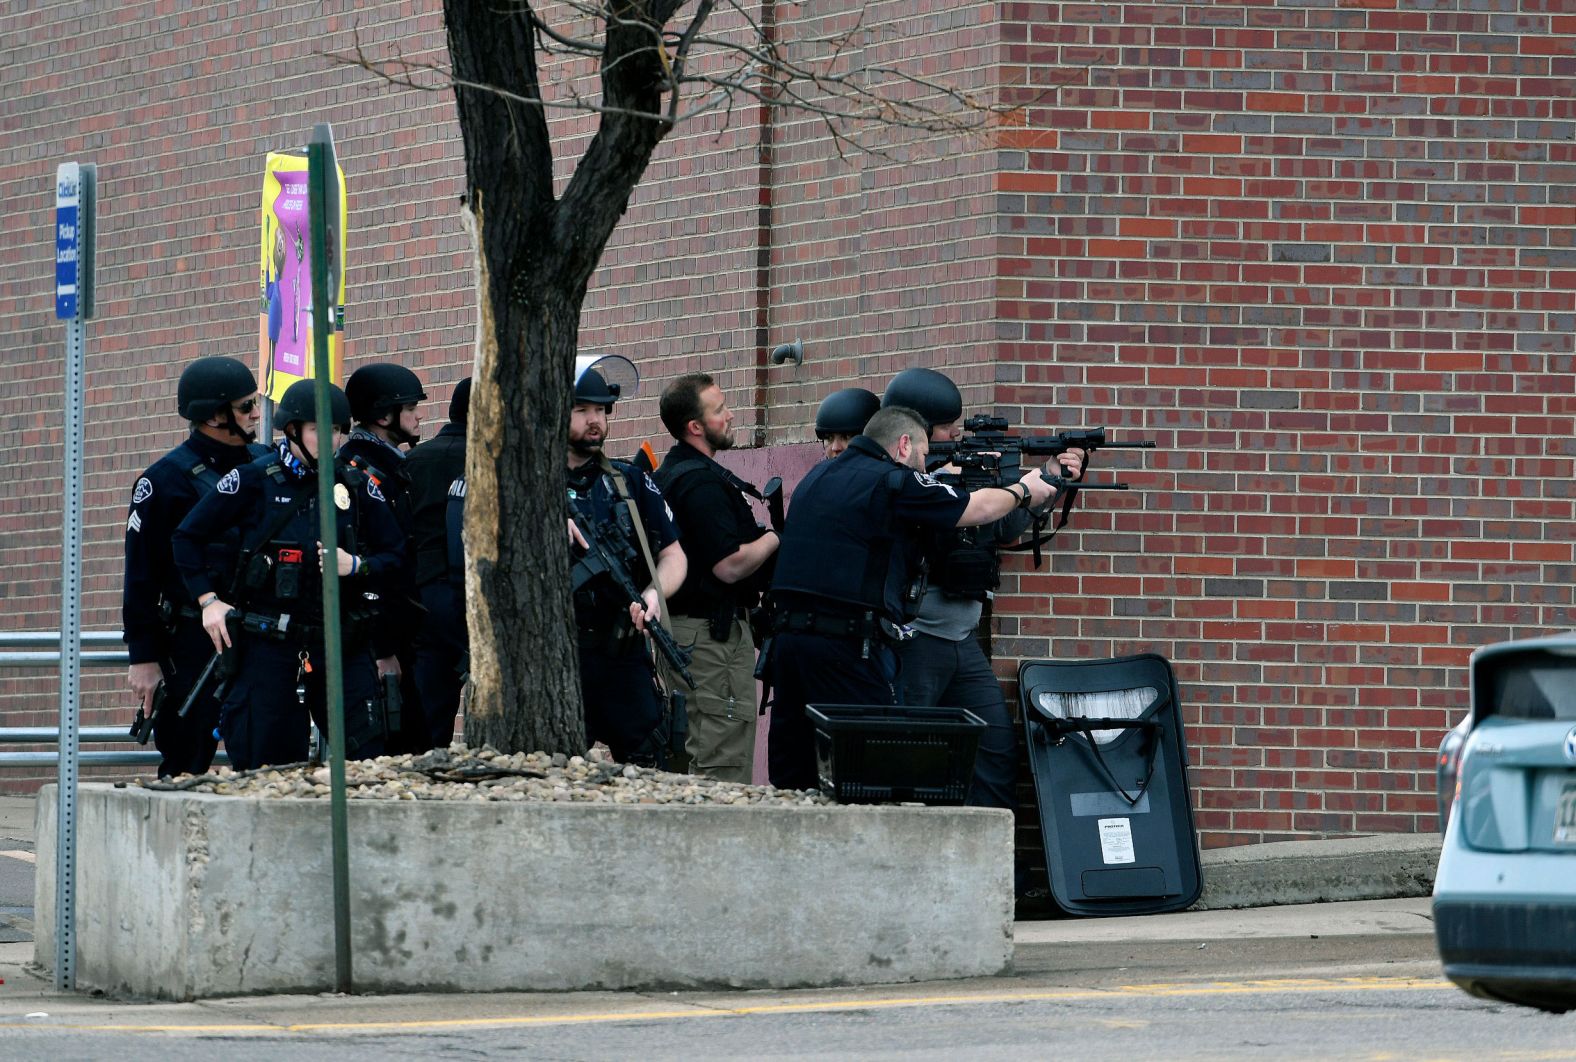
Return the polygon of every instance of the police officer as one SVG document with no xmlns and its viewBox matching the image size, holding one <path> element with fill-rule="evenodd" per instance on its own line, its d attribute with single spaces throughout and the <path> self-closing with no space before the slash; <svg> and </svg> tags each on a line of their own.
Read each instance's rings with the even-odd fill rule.
<svg viewBox="0 0 1576 1062">
<path fill-rule="evenodd" d="M 815 432 L 823 447 L 823 457 L 828 458 L 837 457 L 846 450 L 850 441 L 862 432 L 869 419 L 881 405 L 880 399 L 867 389 L 855 387 L 836 391 L 826 397 L 818 408 L 815 423 Z"/>
<path fill-rule="evenodd" d="M 131 662 L 127 682 L 140 701 L 139 722 L 153 710 L 155 691 L 164 683 L 163 707 L 153 720 L 153 739 L 162 756 L 159 776 L 204 772 L 211 764 L 216 747 L 212 732 L 218 717 L 218 702 L 209 692 L 199 696 L 185 719 L 176 714 L 211 654 L 209 641 L 181 583 L 171 553 L 171 535 L 187 513 L 230 471 L 267 451 L 253 444 L 261 416 L 259 391 L 251 370 L 237 358 L 202 357 L 183 369 L 177 388 L 178 411 L 192 428 L 187 439 L 149 467 L 135 482 L 125 533 L 126 576 L 123 591 L 123 632 Z M 214 573 L 229 569 L 238 548 L 238 533 L 216 542 L 204 561 Z"/>
<path fill-rule="evenodd" d="M 689 570 L 682 587 L 669 602 L 669 627 L 679 644 L 692 650 L 690 669 L 697 686 L 687 695 L 688 725 L 685 747 L 692 771 L 725 781 L 748 783 L 752 780 L 757 715 L 754 641 L 749 622 L 750 611 L 758 607 L 779 542 L 779 534 L 758 525 L 745 496 L 761 494 L 713 459 L 717 453 L 733 447 L 733 415 L 713 377 L 700 373 L 680 376 L 665 386 L 660 399 L 660 418 L 676 442 L 653 475 L 675 517 Z M 676 677 L 665 671 L 671 689 Z"/>
<path fill-rule="evenodd" d="M 578 632 L 580 676 L 589 741 L 606 743 L 617 761 L 654 765 L 662 759 L 664 709 L 644 632 L 648 621 L 663 619 L 659 602 L 677 591 L 685 579 L 686 561 L 669 509 L 653 481 L 631 464 L 609 461 L 601 451 L 607 435 L 608 412 L 620 395 L 619 385 L 610 385 L 594 367 L 582 372 L 574 387 L 569 437 L 567 485 L 570 514 L 571 583 L 575 584 L 574 609 Z M 611 531 L 607 537 L 625 554 L 620 558 L 643 590 L 640 602 L 628 602 L 603 574 L 580 581 L 587 570 L 588 539 L 581 529 L 582 523 Z M 654 559 L 655 573 L 647 566 L 639 538 L 642 531 Z"/>
<path fill-rule="evenodd" d="M 897 645 L 920 597 L 915 581 L 921 569 L 920 531 L 989 524 L 1017 508 L 1048 504 L 1056 490 L 1034 469 L 1007 486 L 970 492 L 939 482 L 924 471 L 929 445 L 927 423 L 913 410 L 892 406 L 878 411 L 840 457 L 815 465 L 796 488 L 771 587 L 777 614 L 767 673 L 774 689 L 768 746 L 771 783 L 782 788 L 811 788 L 817 784 L 813 732 L 804 711 L 806 704 L 896 705 Z"/>
<path fill-rule="evenodd" d="M 451 498 L 458 489 L 457 504 L 463 505 L 467 423 L 471 381 L 468 376 L 455 386 L 448 410 L 448 421 L 435 437 L 412 448 L 404 465 L 410 481 L 411 520 L 410 547 L 415 556 L 415 580 L 423 611 L 416 647 L 413 678 L 428 726 L 428 741 L 431 747 L 447 747 L 452 741 L 468 653 L 468 636 L 464 606 L 463 548 L 459 546 L 458 532 L 464 521 L 461 508 L 452 544 L 449 531 Z"/>
<path fill-rule="evenodd" d="M 1021 509 L 985 526 L 927 530 L 922 540 L 929 582 L 911 625 L 916 633 L 901 645 L 901 702 L 908 705 L 961 707 L 985 721 L 988 728 L 979 743 L 967 804 L 1015 810 L 1016 732 L 1000 684 L 976 635 L 984 604 L 1000 583 L 998 547 L 1019 537 L 1030 524 L 1030 513 Z M 926 421 L 931 442 L 951 442 L 961 438 L 962 396 L 951 378 L 932 369 L 912 368 L 895 375 L 882 398 L 882 405 L 913 408 Z M 1075 450 L 1060 457 L 1067 479 L 1080 475 L 1082 452 Z"/>
<path fill-rule="evenodd" d="M 427 397 L 419 377 L 406 367 L 391 363 L 376 363 L 357 368 L 346 381 L 345 392 L 356 425 L 339 450 L 339 458 L 368 475 L 386 499 L 406 539 L 406 562 L 383 589 L 387 610 L 385 627 L 394 646 L 401 689 L 402 710 L 398 727 L 389 734 L 389 753 L 422 753 L 433 746 L 418 685 L 415 680 L 415 647 L 421 624 L 414 551 L 412 478 L 406 468 L 406 447 L 413 447 L 420 439 L 422 419 L 419 403 Z"/>
<path fill-rule="evenodd" d="M 285 391 L 274 412 L 284 437 L 274 452 L 230 471 L 181 523 L 173 538 L 174 560 L 215 650 L 238 649 L 240 658 L 223 697 L 218 730 L 237 769 L 306 759 L 309 716 L 327 734 L 321 568 L 325 560 L 319 539 L 318 484 L 320 451 L 333 454 L 332 440 L 318 440 L 313 380 L 301 380 Z M 337 556 L 325 558 L 341 575 L 343 688 L 347 753 L 355 759 L 382 754 L 384 738 L 379 710 L 378 673 L 393 671 L 393 659 L 375 660 L 362 606 L 367 587 L 378 585 L 403 563 L 404 538 L 378 487 L 362 473 L 333 461 Z M 244 529 L 234 588 L 215 580 L 203 562 L 205 547 L 235 526 Z M 342 391 L 332 387 L 331 407 L 336 436 L 347 429 L 351 411 Z M 234 609 L 243 610 L 234 630 L 226 620 Z"/>
</svg>

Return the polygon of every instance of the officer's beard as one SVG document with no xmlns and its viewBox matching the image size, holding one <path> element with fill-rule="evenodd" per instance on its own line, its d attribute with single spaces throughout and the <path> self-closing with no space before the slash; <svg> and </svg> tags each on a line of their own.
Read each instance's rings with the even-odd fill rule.
<svg viewBox="0 0 1576 1062">
<path fill-rule="evenodd" d="M 576 437 L 573 433 L 568 440 L 570 450 L 582 458 L 592 458 L 602 451 L 604 439 L 600 437 L 590 438 L 583 436 Z"/>
<path fill-rule="evenodd" d="M 729 431 L 714 432 L 707 427 L 704 432 L 704 437 L 709 447 L 715 452 L 728 450 L 732 448 L 735 441 L 733 433 Z"/>
</svg>

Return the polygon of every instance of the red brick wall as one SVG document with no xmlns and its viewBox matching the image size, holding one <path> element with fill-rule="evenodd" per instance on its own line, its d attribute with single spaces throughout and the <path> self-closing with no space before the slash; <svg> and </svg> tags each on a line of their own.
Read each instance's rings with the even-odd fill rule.
<svg viewBox="0 0 1576 1062">
<path fill-rule="evenodd" d="M 393 92 L 359 70 L 329 64 L 314 52 L 354 50 L 357 29 L 369 49 L 386 49 L 394 40 L 411 59 L 443 58 L 446 48 L 440 15 L 412 15 L 405 3 L 332 5 L 296 0 L 228 21 L 206 6 L 153 3 L 0 7 L 0 67 L 6 71 L 0 116 L 0 432 L 6 469 L 0 480 L 0 631 L 57 629 L 59 620 L 64 326 L 53 318 L 53 177 L 59 161 L 96 161 L 99 175 L 98 318 L 88 323 L 83 621 L 85 629 L 118 629 L 122 538 L 130 488 L 140 470 L 184 436 L 173 397 L 180 369 L 196 355 L 225 353 L 256 362 L 259 219 L 265 153 L 303 145 L 315 121 L 332 121 L 350 196 L 347 330 L 350 358 L 397 358 L 426 375 L 433 427 L 442 422 L 449 389 L 468 364 L 473 322 L 469 247 L 457 220 L 461 170 L 451 93 Z M 0 712 L 7 724 L 44 724 L 56 719 L 58 688 L 54 671 L 0 672 Z M 84 672 L 83 721 L 91 725 L 129 722 L 123 672 Z M 0 786 L 20 783 L 21 773 L 0 771 Z"/>
<path fill-rule="evenodd" d="M 791 464 L 820 396 L 858 381 L 875 389 L 908 364 L 942 366 L 961 381 L 971 409 L 995 408 L 1031 430 L 1100 424 L 1162 443 L 1151 455 L 1110 457 L 1139 491 L 1093 496 L 1040 573 L 1016 561 L 996 613 L 1003 676 L 1016 658 L 1165 652 L 1182 677 L 1201 827 L 1209 844 L 1299 835 L 1432 829 L 1431 750 L 1464 705 L 1464 660 L 1475 644 L 1569 626 L 1576 262 L 1572 94 L 1576 25 L 1552 3 L 918 4 L 869 3 L 853 55 L 868 66 L 897 63 L 1025 107 L 991 136 L 887 138 L 887 154 L 837 157 L 815 118 L 743 107 L 681 127 L 660 147 L 587 297 L 582 347 L 635 357 L 649 384 L 615 419 L 615 444 L 664 440 L 653 398 L 667 376 L 701 367 L 721 375 L 746 444 L 760 435 Z M 142 1 L 104 15 L 61 8 L 0 12 L 0 217 L 0 430 L 10 467 L 0 482 L 0 630 L 53 628 L 58 607 L 61 327 L 49 313 L 51 178 L 59 160 L 100 164 L 100 320 L 89 325 L 87 625 L 118 627 L 119 547 L 126 492 L 140 467 L 179 438 L 173 382 L 193 355 L 255 350 L 256 223 L 263 153 L 301 143 L 314 120 L 333 121 L 351 190 L 349 357 L 399 359 L 426 375 L 436 425 L 453 381 L 468 371 L 473 317 L 468 243 L 456 220 L 462 171 L 450 94 L 395 90 L 313 54 L 354 48 L 443 61 L 441 21 L 404 5 L 301 2 L 229 19 Z M 6 722 L 46 721 L 55 708 L 50 676 L 0 676 Z M 848 28 L 849 14 L 781 8 L 784 44 Z M 120 674 L 92 676 L 88 721 L 121 720 Z M 559 116 L 559 176 L 566 178 L 589 121 Z M 767 347 L 799 337 L 805 365 L 762 368 Z M 552 69 L 555 90 L 595 85 L 585 72 Z"/>
<path fill-rule="evenodd" d="M 1000 406 L 1032 424 L 1101 424 L 1157 439 L 1163 449 L 1141 461 L 1113 459 L 1143 493 L 1093 496 L 1046 572 L 1018 576 L 998 645 L 1012 655 L 1065 657 L 1158 650 L 1174 660 L 1183 683 L 1200 827 L 1213 842 L 1283 838 L 1307 832 L 1422 831 L 1433 826 L 1432 751 L 1465 706 L 1465 661 L 1477 644 L 1571 627 L 1573 358 L 1576 341 L 1576 18 L 1560 3 L 1431 4 L 1345 1 L 1334 5 L 1005 3 L 1003 85 L 1028 108 L 1028 124 L 1001 137 Z"/>
</svg>

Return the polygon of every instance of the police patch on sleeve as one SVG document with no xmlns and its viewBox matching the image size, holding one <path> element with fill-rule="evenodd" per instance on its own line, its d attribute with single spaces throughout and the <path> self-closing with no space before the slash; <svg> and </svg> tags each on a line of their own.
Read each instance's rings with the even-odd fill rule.
<svg viewBox="0 0 1576 1062">
<path fill-rule="evenodd" d="M 367 481 L 367 492 L 369 496 L 379 501 L 386 501 L 385 497 L 381 492 L 375 480 L 369 477 Z"/>
<path fill-rule="evenodd" d="M 218 483 L 216 489 L 220 494 L 238 494 L 240 478 L 238 469 L 231 469 Z"/>
<path fill-rule="evenodd" d="M 150 480 L 145 477 L 141 477 L 135 485 L 132 500 L 133 505 L 139 504 L 145 501 L 153 495 L 153 486 Z"/>
<path fill-rule="evenodd" d="M 946 491 L 948 495 L 954 498 L 958 496 L 953 487 L 940 481 L 930 473 L 915 471 L 913 476 L 923 487 L 938 487 Z"/>
</svg>

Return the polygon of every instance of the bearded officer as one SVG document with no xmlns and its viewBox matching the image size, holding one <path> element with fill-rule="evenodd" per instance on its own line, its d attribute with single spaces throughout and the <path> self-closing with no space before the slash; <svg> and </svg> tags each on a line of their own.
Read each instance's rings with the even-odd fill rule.
<svg viewBox="0 0 1576 1062">
<path fill-rule="evenodd" d="M 619 762 L 659 765 L 665 761 L 664 709 L 644 632 L 647 622 L 664 619 L 660 603 L 679 590 L 688 565 L 671 514 L 656 485 L 644 473 L 629 463 L 610 461 L 602 451 L 608 428 L 608 414 L 622 392 L 595 368 L 587 368 L 577 379 L 573 393 L 567 462 L 571 567 L 583 572 L 588 546 L 576 523 L 585 522 L 607 530 L 637 585 L 643 588 L 640 602 L 629 602 L 601 574 L 580 583 L 573 600 L 578 635 L 580 679 L 589 741 L 605 743 Z M 639 540 L 643 532 L 653 562 Z"/>
</svg>

